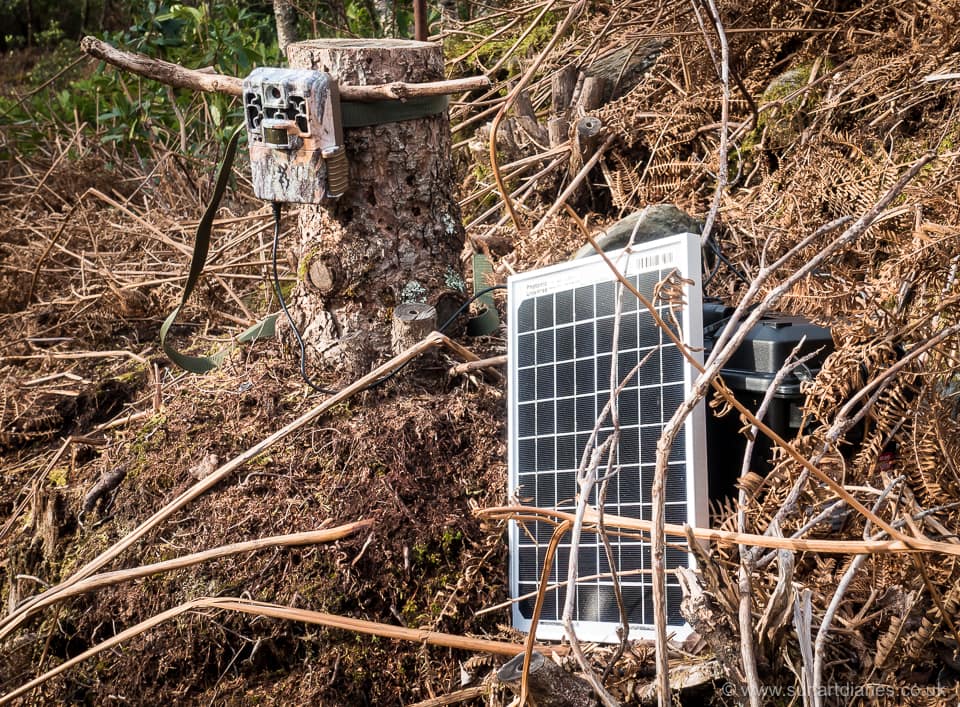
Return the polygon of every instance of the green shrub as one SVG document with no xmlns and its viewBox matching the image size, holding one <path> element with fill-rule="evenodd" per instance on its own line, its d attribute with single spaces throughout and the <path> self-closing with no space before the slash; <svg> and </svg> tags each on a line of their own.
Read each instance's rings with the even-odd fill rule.
<svg viewBox="0 0 960 707">
<path fill-rule="evenodd" d="M 236 98 L 172 89 L 103 64 L 88 63 L 85 70 L 67 72 L 46 91 L 40 91 L 22 104 L 9 97 L 0 97 L 0 119 L 12 134 L 8 143 L 25 153 L 45 141 L 50 129 L 66 129 L 83 122 L 92 127 L 103 142 L 114 143 L 120 152 L 148 155 L 157 147 L 204 154 L 211 140 L 220 141 L 243 116 Z M 169 5 L 151 0 L 126 31 L 103 34 L 102 39 L 114 45 L 193 68 L 209 67 L 219 73 L 243 77 L 257 65 L 276 65 L 281 62 L 270 8 L 254 9 L 238 0 L 224 3 L 202 3 L 199 8 L 177 3 Z M 54 53 L 54 62 L 43 61 L 31 74 L 29 83 L 40 85 L 81 56 L 78 48 L 64 44 Z"/>
<path fill-rule="evenodd" d="M 87 124 L 103 142 L 114 145 L 121 157 L 132 156 L 147 160 L 160 149 L 203 155 L 211 154 L 211 143 L 222 143 L 231 129 L 243 119 L 238 98 L 173 89 L 101 63 L 83 60 L 75 39 L 89 9 L 86 4 L 82 21 L 64 10 L 65 30 L 52 18 L 44 32 L 32 31 L 31 44 L 45 43 L 50 47 L 27 78 L 27 86 L 17 86 L 17 93 L 27 99 L 0 94 L 0 126 L 8 139 L 0 142 L 0 159 L 10 159 L 9 150 L 25 154 L 50 141 L 52 131 L 72 132 L 77 124 Z M 192 68 L 209 67 L 219 73 L 244 77 L 256 66 L 284 64 L 278 48 L 272 6 L 270 1 L 228 0 L 217 2 L 168 3 L 161 0 L 140 0 L 125 6 L 131 14 L 126 31 L 100 32 L 98 36 L 112 45 Z M 394 1 L 390 18 L 380 18 L 371 0 L 345 0 L 330 2 L 299 2 L 301 36 L 381 36 L 385 31 L 396 36 L 408 36 L 412 22 L 409 2 Z M 0 0 L 0 15 L 17 12 L 24 0 Z M 56 7 L 52 2 L 34 1 L 33 7 L 37 12 Z M 22 36 L 9 36 L 10 43 L 24 40 Z M 105 6 L 93 1 L 93 8 Z"/>
</svg>

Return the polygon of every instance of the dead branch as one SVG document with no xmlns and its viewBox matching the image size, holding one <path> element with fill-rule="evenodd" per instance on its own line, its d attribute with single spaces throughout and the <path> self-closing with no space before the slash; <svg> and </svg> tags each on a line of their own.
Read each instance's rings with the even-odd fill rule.
<svg viewBox="0 0 960 707">
<path fill-rule="evenodd" d="M 521 673 L 519 702 L 522 704 L 526 702 L 528 695 L 528 684 L 530 667 L 533 655 L 535 651 L 536 631 L 539 621 L 547 585 L 556 551 L 562 537 L 572 526 L 572 520 L 567 520 L 558 524 L 553 533 L 547 548 L 538 589 L 530 626 L 524 649 L 524 659 Z"/>
<path fill-rule="evenodd" d="M 605 484 L 617 471 L 609 471 L 616 468 L 614 453 L 619 441 L 620 429 L 616 401 L 624 388 L 644 363 L 640 362 L 619 382 L 616 371 L 612 368 L 610 374 L 611 394 L 598 416 L 586 446 L 577 472 L 578 500 L 575 517 L 570 536 L 570 557 L 576 557 L 579 551 L 579 542 L 589 499 L 596 485 L 600 484 L 600 517 L 597 523 L 599 534 L 607 541 L 602 522 L 602 507 Z M 614 707 L 618 704 L 594 672 L 583 653 L 573 625 L 573 615 L 575 607 L 575 592 L 567 592 L 562 619 L 566 635 L 572 651 L 588 681 L 605 707 Z M 621 314 L 621 300 L 618 296 L 615 308 L 612 356 L 617 357 L 617 343 Z M 601 427 L 608 417 L 614 431 L 597 448 L 593 449 Z M 569 561 L 567 583 L 571 587 L 576 585 L 578 570 L 577 562 Z M 614 584 L 621 609 L 623 605 L 619 592 L 619 585 L 615 579 Z M 628 620 L 622 611 L 622 617 L 626 627 L 623 641 L 627 639 Z M 599 468 L 602 463 L 607 471 L 602 477 L 599 473 Z M 611 567 L 615 566 L 611 559 Z"/>
<path fill-rule="evenodd" d="M 743 546 L 739 547 L 740 564 L 738 570 L 740 645 L 746 688 L 751 707 L 758 707 L 762 704 L 760 681 L 757 665 L 755 637 L 753 626 L 752 597 L 753 575 L 756 558 L 754 549 Z M 787 376 L 799 366 L 814 356 L 814 351 L 798 359 L 796 358 L 805 340 L 801 339 L 788 356 L 771 381 L 755 414 L 758 419 L 764 419 L 778 389 Z M 737 518 L 737 531 L 746 532 L 747 491 L 741 486 L 738 499 Z M 752 425 L 747 440 L 741 470 L 741 478 L 747 475 L 758 429 Z M 781 563 L 781 572 L 785 564 Z"/>
<path fill-rule="evenodd" d="M 203 70 L 189 69 L 173 63 L 118 49 L 94 37 L 88 36 L 81 39 L 81 49 L 92 57 L 99 59 L 132 73 L 178 88 L 237 96 L 242 96 L 242 79 Z M 361 86 L 339 85 L 341 99 L 348 101 L 368 102 L 388 100 L 402 100 L 414 97 L 444 95 L 484 88 L 491 84 L 486 76 L 473 77 L 415 84 L 396 82 L 373 86 Z"/>
<path fill-rule="evenodd" d="M 699 539 L 727 545 L 745 545 L 802 552 L 814 552 L 828 554 L 895 554 L 925 552 L 960 557 L 960 544 L 933 540 L 925 537 L 908 538 L 909 543 L 902 540 L 833 540 L 772 537 L 767 535 L 729 531 L 719 529 L 694 527 L 691 532 Z M 556 523 L 575 520 L 575 514 L 551 509 L 519 505 L 481 509 L 477 511 L 479 517 L 503 520 L 543 521 Z M 648 534 L 653 531 L 654 522 L 620 516 L 604 514 L 604 524 L 622 531 L 639 531 Z M 679 538 L 686 538 L 686 533 L 683 526 L 664 523 L 665 534 Z M 585 528 L 592 529 L 596 527 L 599 520 L 595 511 L 588 510 L 584 517 Z M 622 532 L 613 535 L 628 535 Z"/>
<path fill-rule="evenodd" d="M 812 592 L 808 587 L 794 591 L 794 623 L 800 649 L 802 665 L 798 678 L 802 685 L 803 707 L 810 707 L 813 699 L 813 648 L 810 640 L 812 625 Z"/>
<path fill-rule="evenodd" d="M 727 186 L 730 88 L 729 75 L 730 71 L 729 48 L 725 31 L 717 8 L 714 0 L 699 0 L 710 17 L 718 36 L 721 49 L 721 56 L 719 70 L 722 87 L 720 138 L 718 153 L 719 162 L 716 188 L 709 212 L 707 216 L 701 236 L 701 243 L 705 243 L 709 239 L 720 208 L 722 198 Z M 754 702 L 751 695 L 751 704 L 760 704 Z"/>
<path fill-rule="evenodd" d="M 501 355 L 476 361 L 471 361 L 455 365 L 449 369 L 450 376 L 468 373 L 474 371 L 503 365 L 507 363 L 507 355 Z"/>
<path fill-rule="evenodd" d="M 258 616 L 290 620 L 387 638 L 476 652 L 483 652 L 513 657 L 524 649 L 517 644 L 401 627 L 392 625 L 232 597 L 204 598 L 190 601 L 163 612 L 119 633 L 1 697 L 0 705 L 5 704 L 29 692 L 53 677 L 98 654 L 187 612 L 205 609 L 234 611 Z M 562 647 L 542 647 L 542 650 L 563 653 Z"/>
<path fill-rule="evenodd" d="M 104 588 L 154 575 L 186 568 L 212 560 L 239 554 L 277 547 L 293 547 L 331 542 L 350 536 L 363 529 L 373 526 L 373 520 L 361 520 L 331 528 L 274 536 L 217 547 L 152 564 L 93 575 L 36 604 L 33 610 L 37 611 L 72 597 L 100 590 Z"/>
<path fill-rule="evenodd" d="M 476 686 L 465 688 L 451 693 L 434 698 L 432 698 L 410 705 L 410 707 L 444 707 L 480 697 L 486 697 L 490 695 L 491 687 L 488 683 Z"/>
</svg>

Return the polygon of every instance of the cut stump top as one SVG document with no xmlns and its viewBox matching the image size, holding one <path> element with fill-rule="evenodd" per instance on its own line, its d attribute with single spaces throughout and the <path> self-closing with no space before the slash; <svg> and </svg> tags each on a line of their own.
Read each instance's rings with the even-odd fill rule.
<svg viewBox="0 0 960 707">
<path fill-rule="evenodd" d="M 307 68 L 327 72 L 343 83 L 359 86 L 405 81 L 417 82 L 441 80 L 445 74 L 442 48 L 439 44 L 409 40 L 385 39 L 315 39 L 289 45 L 287 51 L 290 67 Z"/>
<path fill-rule="evenodd" d="M 435 49 L 441 45 L 437 43 L 389 38 L 381 39 L 359 38 L 341 38 L 339 39 L 319 39 L 305 40 L 294 44 L 297 46 L 321 48 L 345 49 L 349 50 L 356 49 L 366 50 L 371 49 L 393 49 L 397 48 L 405 49 L 431 48 Z"/>
</svg>

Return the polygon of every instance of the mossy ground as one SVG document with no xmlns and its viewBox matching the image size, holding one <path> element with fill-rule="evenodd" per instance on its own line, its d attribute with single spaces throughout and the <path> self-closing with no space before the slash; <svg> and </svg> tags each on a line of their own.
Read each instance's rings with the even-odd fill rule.
<svg viewBox="0 0 960 707">
<path fill-rule="evenodd" d="M 47 662 L 63 659 L 153 614 L 199 596 L 238 596 L 388 623 L 455 633 L 494 633 L 505 615 L 473 619 L 473 610 L 504 597 L 505 563 L 499 529 L 483 527 L 472 517 L 472 507 L 499 504 L 505 497 L 502 398 L 496 388 L 466 386 L 434 369 L 430 382 L 405 379 L 353 399 L 247 463 L 233 476 L 169 520 L 120 560 L 118 567 L 149 563 L 241 540 L 319 528 L 364 518 L 376 521 L 373 531 L 326 546 L 276 550 L 241 555 L 107 589 L 62 605 Z M 104 704 L 111 695 L 136 695 L 138 704 L 163 702 L 174 692 L 180 704 L 208 704 L 211 700 L 234 704 L 401 704 L 453 688 L 459 679 L 458 661 L 451 652 L 249 616 L 184 616 L 126 644 L 121 652 L 89 662 L 43 688 L 44 701 Z M 119 433 L 112 449 L 60 478 L 55 487 L 65 492 L 61 523 L 75 516 L 84 491 L 104 471 L 120 463 L 130 467 L 106 517 L 92 517 L 62 535 L 54 552 L 44 556 L 27 530 L 20 536 L 26 550 L 10 558 L 18 571 L 59 580 L 197 481 L 191 471 L 209 453 L 226 462 L 293 418 L 312 402 L 292 393 L 298 384 L 288 356 L 269 344 L 242 367 L 186 381 L 162 412 Z"/>
</svg>

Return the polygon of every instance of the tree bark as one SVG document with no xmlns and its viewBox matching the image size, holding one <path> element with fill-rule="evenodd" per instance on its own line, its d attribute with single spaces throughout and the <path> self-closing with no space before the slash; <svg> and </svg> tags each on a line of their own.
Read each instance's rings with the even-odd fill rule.
<svg viewBox="0 0 960 707">
<path fill-rule="evenodd" d="M 298 40 L 297 31 L 297 11 L 293 6 L 291 0 L 274 0 L 273 5 L 278 38 L 279 49 L 286 55 L 287 47 Z"/>
<path fill-rule="evenodd" d="M 294 293 L 292 309 L 306 341 L 326 362 L 352 376 L 366 371 L 375 360 L 390 352 L 392 311 L 402 303 L 415 302 L 435 306 L 439 321 L 445 321 L 466 298 L 458 260 L 465 239 L 459 207 L 454 197 L 449 120 L 445 112 L 435 116 L 344 130 L 344 139 L 350 170 L 350 186 L 339 200 L 300 209 L 299 281 Z M 431 81 L 443 78 L 443 59 L 440 45 L 402 40 L 312 40 L 289 45 L 288 54 L 291 67 L 324 70 L 343 83 L 357 86 L 404 81 Z M 322 274 L 319 287 L 308 274 L 312 272 Z"/>
</svg>

